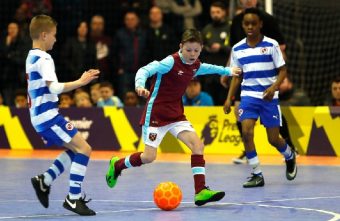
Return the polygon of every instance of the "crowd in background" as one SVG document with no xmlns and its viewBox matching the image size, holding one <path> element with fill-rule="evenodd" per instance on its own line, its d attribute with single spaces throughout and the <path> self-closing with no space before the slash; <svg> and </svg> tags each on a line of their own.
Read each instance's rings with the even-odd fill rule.
<svg viewBox="0 0 340 221">
<path fill-rule="evenodd" d="M 1 67 L 0 84 L 0 105 L 5 104 L 10 106 L 23 107 L 27 106 L 26 94 L 25 59 L 31 46 L 28 30 L 30 19 L 37 14 L 48 14 L 55 18 L 58 23 L 57 43 L 51 53 L 56 63 L 56 70 L 60 82 L 65 82 L 77 79 L 85 70 L 95 67 L 101 71 L 100 77 L 97 82 L 72 94 L 60 94 L 60 107 L 67 107 L 71 106 L 84 107 L 113 105 L 118 107 L 127 106 L 138 106 L 143 104 L 134 91 L 134 78 L 138 68 L 154 60 L 161 60 L 169 54 L 176 52 L 182 31 L 187 28 L 195 28 L 201 31 L 205 42 L 203 52 L 200 58 L 202 62 L 226 65 L 230 53 L 229 34 L 230 22 L 228 14 L 228 1 L 184 0 L 136 0 L 132 1 L 124 0 L 110 2 L 106 0 L 75 0 L 71 1 L 63 0 L 23 0 L 19 1 L 5 1 L 0 4 L 5 5 L 7 15 L 1 14 L 0 63 Z M 226 97 L 227 89 L 220 84 L 219 76 L 209 76 L 194 80 L 189 86 L 183 101 L 185 105 L 222 105 Z M 281 90 L 283 99 L 286 104 L 303 105 L 310 104 L 304 94 L 301 100 L 297 100 L 299 95 L 294 92 L 292 82 L 287 79 Z M 333 92 L 334 104 L 339 104 L 340 97 L 335 97 Z M 216 31 L 219 35 L 212 35 Z"/>
</svg>

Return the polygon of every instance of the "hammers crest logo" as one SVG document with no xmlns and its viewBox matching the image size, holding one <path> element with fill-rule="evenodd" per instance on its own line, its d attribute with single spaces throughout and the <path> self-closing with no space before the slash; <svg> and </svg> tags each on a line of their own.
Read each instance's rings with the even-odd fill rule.
<svg viewBox="0 0 340 221">
<path fill-rule="evenodd" d="M 155 141 L 157 137 L 157 133 L 149 133 L 149 140 L 154 141 Z"/>
</svg>

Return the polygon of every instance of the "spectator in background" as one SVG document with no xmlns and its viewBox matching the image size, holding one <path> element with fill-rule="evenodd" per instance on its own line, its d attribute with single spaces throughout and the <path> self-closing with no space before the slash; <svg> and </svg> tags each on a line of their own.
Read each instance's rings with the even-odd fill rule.
<svg viewBox="0 0 340 221">
<path fill-rule="evenodd" d="M 202 56 L 202 61 L 209 63 L 213 63 L 217 65 L 225 65 L 229 56 L 230 52 L 229 37 L 230 29 L 229 24 L 226 18 L 227 13 L 226 10 L 226 6 L 221 2 L 213 2 L 210 7 L 210 15 L 212 22 L 205 26 L 202 32 L 204 42 L 204 46 Z M 203 90 L 209 93 L 213 97 L 215 105 L 223 105 L 226 98 L 226 93 L 221 93 L 226 90 L 220 83 L 220 76 L 214 75 L 207 75 L 202 78 L 202 86 Z"/>
<path fill-rule="evenodd" d="M 59 108 L 68 108 L 74 106 L 74 104 L 73 97 L 71 92 L 64 92 L 66 93 L 61 93 L 59 96 Z"/>
<path fill-rule="evenodd" d="M 85 91 L 78 91 L 80 92 L 76 92 L 74 96 L 74 99 L 76 107 L 84 108 L 88 108 L 93 106 L 92 102 L 91 104 L 90 95 Z"/>
<path fill-rule="evenodd" d="M 116 86 L 117 90 L 117 96 L 122 97 L 128 91 L 134 90 L 134 78 L 138 68 L 145 64 L 146 60 L 145 52 L 147 51 L 146 44 L 146 31 L 139 26 L 139 18 L 136 12 L 130 11 L 125 14 L 124 19 L 124 27 L 120 28 L 117 32 L 115 42 L 116 50 L 115 48 L 115 53 L 117 56 L 118 61 L 117 62 L 118 74 L 117 79 L 118 81 Z"/>
<path fill-rule="evenodd" d="M 332 93 L 331 99 L 329 99 L 325 105 L 332 106 L 340 106 L 340 76 L 339 76 L 335 78 L 334 78 L 331 83 L 331 95 Z"/>
<path fill-rule="evenodd" d="M 7 104 L 11 105 L 12 103 L 15 92 L 15 89 L 22 88 L 26 86 L 25 80 L 25 61 L 26 51 L 28 50 L 29 46 L 28 42 L 25 42 L 19 35 L 19 25 L 15 22 L 10 22 L 7 27 L 6 34 L 1 38 L 0 45 L 0 64 L 1 68 L 0 81 L 0 87 L 3 92 L 4 99 Z"/>
<path fill-rule="evenodd" d="M 139 15 L 141 16 L 139 21 L 141 21 L 143 26 L 147 26 L 148 16 L 148 12 L 150 8 L 151 8 L 153 4 L 152 1 L 148 0 L 116 0 L 115 3 L 113 12 L 115 16 L 114 18 L 120 18 L 124 17 L 125 13 L 129 11 L 134 11 Z M 118 20 L 119 22 L 119 19 L 115 19 L 113 20 Z M 118 26 L 121 25 L 120 23 Z"/>
<path fill-rule="evenodd" d="M 135 91 L 129 91 L 125 93 L 124 100 L 124 106 L 127 107 L 138 107 L 139 105 L 139 99 Z"/>
<path fill-rule="evenodd" d="M 193 28 L 199 28 L 199 25 L 195 22 L 197 22 L 197 18 L 202 12 L 202 6 L 200 0 L 170 0 L 166 1 L 162 0 L 156 0 L 155 3 L 159 7 L 166 12 L 166 22 L 176 31 L 176 35 L 182 32 L 183 30 Z"/>
<path fill-rule="evenodd" d="M 114 96 L 114 89 L 111 83 L 109 82 L 103 82 L 101 83 L 100 84 L 100 91 L 101 97 L 98 101 L 97 103 L 97 107 L 111 106 L 122 107 L 123 107 L 123 104 L 120 99 L 116 96 Z"/>
<path fill-rule="evenodd" d="M 28 107 L 27 94 L 26 90 L 24 89 L 17 89 L 15 93 L 14 101 L 16 109 L 17 108 L 26 108 Z"/>
<path fill-rule="evenodd" d="M 177 50 L 177 42 L 179 41 L 173 31 L 170 27 L 163 23 L 163 14 L 161 10 L 158 6 L 155 6 L 150 9 L 149 14 L 149 26 L 147 30 L 147 43 L 149 56 L 148 57 L 148 62 L 155 60 L 160 60 Z"/>
<path fill-rule="evenodd" d="M 112 82 L 113 81 L 112 72 L 113 68 L 112 67 L 112 56 L 111 52 L 112 48 L 112 38 L 106 35 L 105 34 L 105 20 L 103 16 L 99 15 L 95 15 L 91 18 L 90 31 L 90 36 L 96 46 L 96 54 L 98 66 L 101 73 L 100 80 L 110 81 Z"/>
<path fill-rule="evenodd" d="M 101 98 L 100 89 L 100 83 L 96 83 L 92 85 L 91 84 L 90 91 L 91 100 L 94 106 L 97 106 L 97 103 L 100 98 Z"/>
<path fill-rule="evenodd" d="M 213 106 L 214 104 L 212 97 L 207 93 L 202 91 L 201 90 L 201 84 L 199 80 L 195 78 L 188 84 L 188 85 L 184 95 L 182 98 L 183 104 L 185 106 Z"/>
<path fill-rule="evenodd" d="M 51 0 L 21 0 L 19 5 L 17 9 L 16 10 L 14 17 L 15 20 L 18 24 L 20 28 L 18 29 L 20 30 L 19 34 L 21 38 L 25 38 L 29 39 L 29 32 L 28 28 L 29 26 L 29 22 L 33 16 L 40 14 L 43 14 L 50 15 L 52 11 L 52 4 Z"/>
<path fill-rule="evenodd" d="M 61 53 L 62 58 L 61 62 L 62 62 L 65 69 L 65 73 L 62 80 L 67 82 L 80 77 L 84 71 L 89 69 L 92 67 L 97 68 L 96 50 L 96 46 L 93 41 L 88 38 L 88 25 L 86 21 L 80 21 L 77 27 L 76 36 L 68 38 Z"/>
</svg>

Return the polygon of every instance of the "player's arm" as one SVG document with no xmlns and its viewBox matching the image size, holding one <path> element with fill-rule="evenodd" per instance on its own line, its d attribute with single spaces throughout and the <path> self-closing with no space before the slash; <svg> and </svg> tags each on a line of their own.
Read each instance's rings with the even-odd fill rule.
<svg viewBox="0 0 340 221">
<path fill-rule="evenodd" d="M 75 89 L 83 86 L 86 85 L 92 81 L 92 80 L 97 79 L 100 72 L 98 69 L 91 69 L 89 70 L 84 72 L 80 78 L 78 80 L 70 82 L 62 83 L 55 81 L 46 81 L 46 83 L 51 93 L 58 94 L 74 90 Z"/>
<path fill-rule="evenodd" d="M 215 65 L 204 63 L 202 63 L 196 73 L 195 76 L 210 74 L 217 74 L 225 76 L 239 76 L 241 73 L 241 69 L 237 67 L 226 67 Z"/>
<path fill-rule="evenodd" d="M 283 66 L 282 66 L 278 69 L 279 73 L 276 82 L 274 83 L 268 88 L 264 91 L 263 95 L 263 99 L 269 101 L 273 99 L 275 93 L 279 88 L 279 87 L 287 76 L 287 69 L 285 65 Z"/>
<path fill-rule="evenodd" d="M 160 61 L 154 61 L 145 66 L 140 68 L 137 72 L 135 78 L 135 90 L 138 95 L 139 96 L 148 97 L 150 93 L 145 87 L 146 80 L 150 77 L 158 73 L 160 74 L 164 74 L 169 72 L 173 66 L 174 64 L 174 60 L 172 56 L 171 56 L 166 57 L 166 58 L 159 62 Z"/>
</svg>

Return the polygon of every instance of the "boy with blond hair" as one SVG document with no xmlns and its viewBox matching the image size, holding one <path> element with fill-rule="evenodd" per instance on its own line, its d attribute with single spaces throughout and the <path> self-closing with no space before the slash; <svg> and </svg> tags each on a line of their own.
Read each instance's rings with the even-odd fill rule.
<svg viewBox="0 0 340 221">
<path fill-rule="evenodd" d="M 41 204 L 46 208 L 49 206 L 49 195 L 52 182 L 66 170 L 70 170 L 69 189 L 69 193 L 66 197 L 63 206 L 67 209 L 80 215 L 95 215 L 96 213 L 87 207 L 85 197 L 81 197 L 81 191 L 82 183 L 86 173 L 87 166 L 91 152 L 91 147 L 80 134 L 77 129 L 60 114 L 58 108 L 58 94 L 70 91 L 88 84 L 93 80 L 98 78 L 99 71 L 92 69 L 85 71 L 79 79 L 71 82 L 62 83 L 58 82 L 52 57 L 46 52 L 52 49 L 56 39 L 56 28 L 57 24 L 55 20 L 49 16 L 45 15 L 37 15 L 32 19 L 29 27 L 31 39 L 33 40 L 32 48 L 29 52 L 26 61 L 26 71 L 27 75 L 29 107 L 32 125 L 39 135 L 50 145 L 64 146 L 68 149 L 60 154 L 48 170 L 44 173 L 31 178 L 31 182 L 38 198 Z"/>
</svg>

